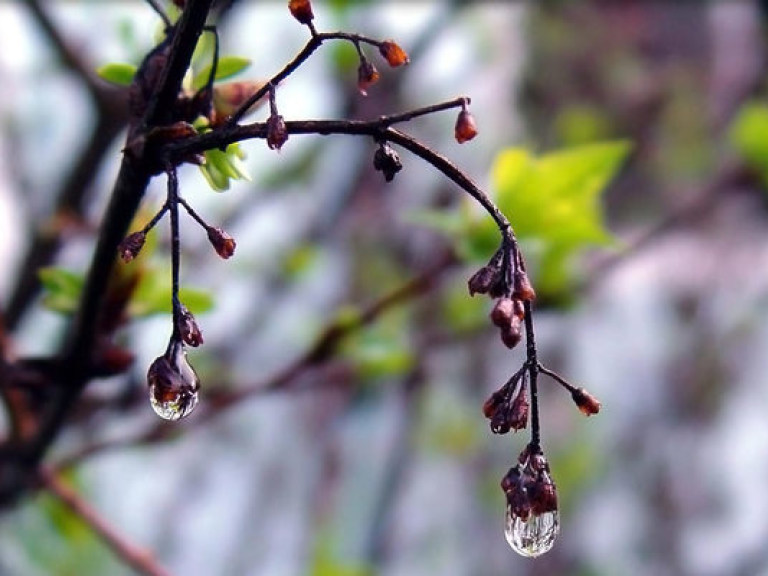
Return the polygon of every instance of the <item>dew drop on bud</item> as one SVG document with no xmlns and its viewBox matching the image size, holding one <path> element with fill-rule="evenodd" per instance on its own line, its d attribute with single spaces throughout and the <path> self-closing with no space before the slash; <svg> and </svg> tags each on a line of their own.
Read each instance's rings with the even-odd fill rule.
<svg viewBox="0 0 768 576">
<path fill-rule="evenodd" d="M 553 546 L 559 531 L 559 515 L 557 510 L 548 511 L 538 515 L 530 513 L 525 520 L 521 517 L 513 514 L 512 507 L 508 504 L 506 513 L 505 534 L 506 539 L 514 551 L 524 557 L 537 557 L 549 551 Z"/>
<path fill-rule="evenodd" d="M 193 411 L 198 402 L 198 393 L 200 385 L 199 378 L 187 360 L 183 344 L 179 342 L 172 342 L 167 352 L 155 360 L 149 368 L 147 378 L 149 390 L 150 404 L 157 415 L 166 420 L 174 421 L 185 417 Z"/>
</svg>

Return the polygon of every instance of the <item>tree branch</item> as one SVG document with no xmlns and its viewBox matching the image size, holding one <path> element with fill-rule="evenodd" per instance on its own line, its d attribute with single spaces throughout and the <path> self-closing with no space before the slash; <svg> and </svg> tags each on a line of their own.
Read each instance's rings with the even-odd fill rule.
<svg viewBox="0 0 768 576">
<path fill-rule="evenodd" d="M 159 565 L 150 552 L 135 545 L 130 542 L 102 517 L 99 513 L 74 490 L 63 482 L 56 474 L 43 467 L 38 475 L 42 486 L 55 496 L 74 514 L 90 527 L 99 538 L 124 562 L 139 573 L 148 576 L 172 576 L 169 572 Z"/>
</svg>

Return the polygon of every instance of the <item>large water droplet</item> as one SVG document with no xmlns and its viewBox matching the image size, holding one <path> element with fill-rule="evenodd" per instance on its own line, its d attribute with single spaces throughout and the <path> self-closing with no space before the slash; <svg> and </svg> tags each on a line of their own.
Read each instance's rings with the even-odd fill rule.
<svg viewBox="0 0 768 576">
<path fill-rule="evenodd" d="M 507 506 L 505 532 L 506 539 L 514 551 L 525 557 L 536 557 L 549 551 L 553 546 L 559 531 L 559 515 L 557 510 L 548 512 L 538 515 L 530 514 L 526 520 L 512 514 L 511 506 Z"/>
<path fill-rule="evenodd" d="M 147 375 L 149 390 L 150 402 L 153 409 L 161 418 L 168 420 L 179 420 L 192 412 L 198 402 L 199 378 L 186 358 L 186 353 L 181 343 L 172 343 L 166 353 L 155 360 L 150 367 Z"/>
</svg>

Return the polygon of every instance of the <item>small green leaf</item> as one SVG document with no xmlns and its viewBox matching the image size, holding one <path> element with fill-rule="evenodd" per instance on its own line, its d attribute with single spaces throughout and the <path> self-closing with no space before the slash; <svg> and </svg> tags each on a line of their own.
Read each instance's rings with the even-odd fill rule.
<svg viewBox="0 0 768 576">
<path fill-rule="evenodd" d="M 745 162 L 758 171 L 764 183 L 768 184 L 768 105 L 751 102 L 743 106 L 732 123 L 729 132 L 729 138 L 736 151 L 744 158 Z"/>
<path fill-rule="evenodd" d="M 135 65 L 124 63 L 109 63 L 99 67 L 96 71 L 98 76 L 104 80 L 113 84 L 121 86 L 129 86 L 133 81 L 137 68 Z"/>
<path fill-rule="evenodd" d="M 219 58 L 215 78 L 215 80 L 223 80 L 232 77 L 248 68 L 251 64 L 251 60 L 247 58 L 238 56 L 223 56 Z M 192 83 L 192 88 L 196 91 L 206 85 L 211 71 L 211 64 L 207 64 L 199 72 L 194 75 L 194 79 Z"/>
<path fill-rule="evenodd" d="M 53 311 L 68 314 L 74 313 L 77 309 L 84 281 L 83 276 L 59 267 L 46 267 L 38 270 L 38 276 L 44 289 L 43 305 Z"/>
</svg>

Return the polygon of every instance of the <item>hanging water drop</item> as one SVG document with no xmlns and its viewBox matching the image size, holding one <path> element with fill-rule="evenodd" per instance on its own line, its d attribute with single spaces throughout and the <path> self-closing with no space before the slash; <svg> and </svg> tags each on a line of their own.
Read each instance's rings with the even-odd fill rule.
<svg viewBox="0 0 768 576">
<path fill-rule="evenodd" d="M 157 415 L 166 420 L 178 420 L 190 414 L 198 403 L 199 378 L 186 358 L 186 353 L 182 342 L 171 341 L 165 354 L 159 357 L 153 362 L 148 371 L 147 378 L 149 388 L 150 404 Z"/>
<path fill-rule="evenodd" d="M 537 557 L 549 551 L 553 546 L 559 531 L 559 515 L 557 509 L 539 514 L 529 513 L 525 519 L 518 515 L 513 514 L 512 507 L 508 505 L 506 514 L 505 535 L 509 544 L 515 552 L 526 557 Z"/>
</svg>

